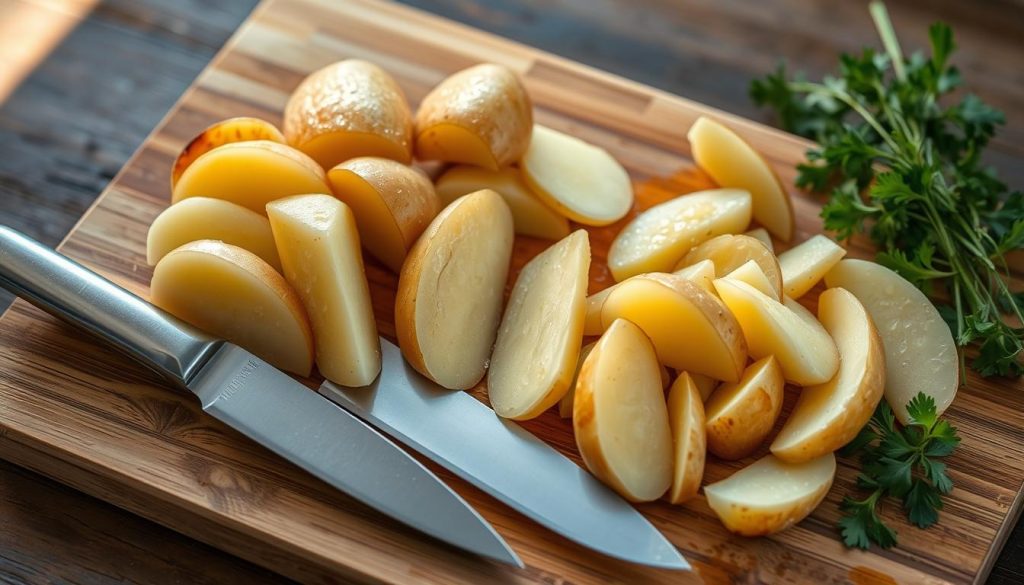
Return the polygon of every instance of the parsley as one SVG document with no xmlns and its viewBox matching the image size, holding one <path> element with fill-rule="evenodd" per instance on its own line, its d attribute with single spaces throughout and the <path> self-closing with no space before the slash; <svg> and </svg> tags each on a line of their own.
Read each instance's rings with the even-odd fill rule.
<svg viewBox="0 0 1024 585">
<path fill-rule="evenodd" d="M 951 492 L 953 484 L 946 472 L 946 465 L 938 460 L 950 454 L 960 442 L 956 429 L 937 415 L 934 399 L 921 392 L 907 405 L 911 423 L 899 429 L 891 408 L 885 400 L 881 402 L 869 422 L 843 450 L 844 455 L 859 453 L 862 469 L 857 478 L 857 486 L 871 494 L 860 501 L 845 496 L 840 506 L 845 515 L 839 520 L 839 527 L 846 546 L 868 549 L 871 542 L 888 549 L 897 543 L 897 534 L 882 521 L 877 512 L 878 505 L 887 495 L 899 499 L 911 523 L 921 528 L 927 528 L 935 523 L 943 506 L 941 496 Z"/>
<path fill-rule="evenodd" d="M 831 194 L 822 211 L 825 227 L 844 239 L 865 231 L 880 249 L 877 260 L 908 279 L 927 293 L 948 298 L 950 305 L 938 304 L 960 346 L 978 343 L 978 355 L 970 365 L 983 376 L 1024 374 L 1024 296 L 1008 288 L 1009 269 L 1003 255 L 1024 248 L 1024 193 L 1010 192 L 991 169 L 983 167 L 979 158 L 998 127 L 1004 123 L 1004 115 L 971 94 L 945 107 L 942 98 L 962 84 L 960 74 L 948 61 L 956 48 L 951 28 L 939 22 L 929 28 L 931 54 L 904 57 L 883 3 L 875 1 L 869 6 L 884 47 L 883 53 L 867 47 L 858 55 L 840 55 L 839 74 L 817 83 L 788 78 L 785 67 L 751 84 L 751 98 L 758 104 L 773 107 L 785 129 L 813 139 L 820 145 L 807 152 L 807 162 L 798 166 L 798 186 Z M 928 499 L 927 493 L 913 496 Z"/>
</svg>

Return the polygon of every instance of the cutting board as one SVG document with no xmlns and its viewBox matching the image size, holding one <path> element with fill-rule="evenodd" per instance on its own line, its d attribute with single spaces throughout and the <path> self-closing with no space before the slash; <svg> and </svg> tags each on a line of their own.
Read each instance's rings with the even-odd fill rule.
<svg viewBox="0 0 1024 585">
<path fill-rule="evenodd" d="M 756 540 L 732 536 L 721 527 L 702 498 L 681 507 L 656 502 L 639 508 L 694 563 L 694 573 L 674 573 L 635 566 L 594 554 L 542 528 L 444 471 L 434 469 L 496 526 L 529 566 L 521 571 L 474 558 L 422 536 L 335 491 L 205 415 L 191 396 L 171 390 L 123 357 L 19 300 L 0 320 L 0 456 L 292 578 L 317 584 L 353 580 L 395 583 L 630 583 L 653 582 L 965 583 L 983 581 L 1019 512 L 1024 469 L 1024 383 L 970 376 L 948 413 L 964 441 L 948 462 L 956 486 L 936 527 L 922 531 L 908 525 L 891 505 L 882 514 L 899 532 L 901 546 L 891 550 L 852 551 L 843 548 L 835 528 L 841 496 L 852 492 L 855 469 L 843 459 L 831 494 L 808 520 L 781 534 Z M 809 143 L 770 128 L 502 39 L 409 8 L 367 0 L 266 0 L 194 83 L 61 245 L 59 250 L 144 297 L 152 271 L 144 261 L 147 225 L 169 202 L 169 169 L 178 150 L 203 127 L 226 116 L 253 115 L 277 122 L 289 93 L 306 74 L 334 61 L 352 56 L 374 61 L 394 75 L 414 105 L 446 75 L 483 60 L 505 64 L 522 74 L 535 103 L 537 121 L 605 147 L 626 166 L 635 182 L 638 211 L 679 194 L 712 186 L 691 161 L 684 133 L 699 114 L 722 118 L 761 151 L 788 186 Z M 366 260 L 381 334 L 394 339 L 392 316 L 396 277 L 370 259 Z M 524 425 L 578 462 L 570 424 L 549 412 Z M 591 293 L 611 284 L 603 258 L 620 224 L 590 231 L 594 258 Z M 821 230 L 818 199 L 793 190 L 799 241 Z M 548 244 L 520 237 L 516 244 L 510 284 L 523 264 Z M 708 462 L 707 481 L 726 476 L 747 462 Z M 850 245 L 850 256 L 871 257 L 870 248 L 857 240 Z M 797 390 L 789 389 L 785 409 L 790 409 Z M 536 485 L 537 490 L 558 490 L 559 486 Z"/>
</svg>

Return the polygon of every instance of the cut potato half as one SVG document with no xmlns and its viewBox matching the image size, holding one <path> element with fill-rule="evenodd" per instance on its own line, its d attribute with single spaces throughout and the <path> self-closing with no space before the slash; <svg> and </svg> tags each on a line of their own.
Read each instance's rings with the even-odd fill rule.
<svg viewBox="0 0 1024 585">
<path fill-rule="evenodd" d="M 877 327 L 885 350 L 886 375 L 885 396 L 898 419 L 906 425 L 909 421 L 906 404 L 921 391 L 935 400 L 937 414 L 941 415 L 953 400 L 959 385 L 959 372 L 957 350 L 951 331 L 934 306 L 919 289 L 890 269 L 869 261 L 847 259 L 841 261 L 826 274 L 825 280 L 828 287 L 841 287 L 849 291 L 861 301 Z"/>
<path fill-rule="evenodd" d="M 707 441 L 708 450 L 722 459 L 731 460 L 741 459 L 755 452 L 771 431 L 781 410 L 785 384 L 779 363 L 772 355 L 761 359 L 748 366 L 739 382 L 723 383 L 712 393 L 705 405 Z"/>
<path fill-rule="evenodd" d="M 693 125 L 687 135 L 695 162 L 721 187 L 743 189 L 751 194 L 753 202 L 753 218 L 773 235 L 786 243 L 792 239 L 795 223 L 790 197 L 778 177 L 761 155 L 735 132 L 716 120 L 702 116 Z"/>
<path fill-rule="evenodd" d="M 755 238 L 743 235 L 732 235 L 726 234 L 711 239 L 695 247 L 686 254 L 676 267 L 676 270 L 704 260 L 711 260 L 714 264 L 716 275 L 720 277 L 727 275 L 749 261 L 754 261 L 768 280 L 774 292 L 773 297 L 781 301 L 782 281 L 782 273 L 776 257 L 765 245 Z"/>
<path fill-rule="evenodd" d="M 208 240 L 189 242 L 165 255 L 155 267 L 151 282 L 150 300 L 153 304 L 202 330 L 243 347 L 277 368 L 303 376 L 309 376 L 313 361 L 313 337 L 306 312 L 296 293 L 279 273 L 252 252 L 223 242 Z"/>
<path fill-rule="evenodd" d="M 774 244 L 768 231 L 762 227 L 760 227 L 748 231 L 743 234 L 757 239 L 765 245 L 768 249 L 774 253 Z"/>
<path fill-rule="evenodd" d="M 826 496 L 833 482 L 836 470 L 835 456 L 829 453 L 818 458 L 801 463 L 786 463 L 772 455 L 768 455 L 719 482 L 705 486 L 704 491 L 709 505 L 729 531 L 745 536 L 761 536 L 778 532 L 798 523 L 812 512 Z"/>
<path fill-rule="evenodd" d="M 185 169 L 201 155 L 219 146 L 230 143 L 257 140 L 265 140 L 285 144 L 285 136 L 271 123 L 259 118 L 251 117 L 235 117 L 218 122 L 206 128 L 191 140 L 178 155 L 172 168 L 171 177 L 172 190 Z"/>
<path fill-rule="evenodd" d="M 407 361 L 420 373 L 449 389 L 468 389 L 476 385 L 484 376 L 500 320 L 504 289 L 508 274 L 514 236 L 512 216 L 502 198 L 492 190 L 485 189 L 457 199 L 434 220 L 413 247 L 400 275 L 395 308 L 395 326 L 400 347 Z"/>
<path fill-rule="evenodd" d="M 706 453 L 706 437 L 704 404 L 700 392 L 688 373 L 683 372 L 673 384 L 669 392 L 667 403 L 673 445 L 674 467 L 672 483 L 668 495 L 668 502 L 675 504 L 681 504 L 697 495 L 703 477 Z"/>
<path fill-rule="evenodd" d="M 488 377 L 488 394 L 492 407 L 499 416 L 520 420 L 533 418 L 557 402 L 570 389 L 581 345 L 590 259 L 589 239 L 586 230 L 578 230 L 532 259 L 521 271 L 511 293 L 497 336 Z"/>
<path fill-rule="evenodd" d="M 309 315 L 314 333 L 317 367 L 324 377 L 343 386 L 360 387 L 372 383 L 381 369 L 381 351 L 354 216 L 344 203 L 329 195 L 311 194 L 281 199 L 268 204 L 267 209 L 272 229 L 287 280 L 297 292 Z"/>
<path fill-rule="evenodd" d="M 671 429 L 656 356 L 650 341 L 640 328 L 626 320 L 619 319 L 612 323 L 583 363 L 577 383 L 573 415 L 573 423 L 577 445 L 586 466 L 593 474 L 628 500 L 636 502 L 652 501 L 662 496 L 671 485 L 673 472 L 673 447 Z"/>
<path fill-rule="evenodd" d="M 575 393 L 575 389 L 580 370 L 584 362 L 597 342 L 593 342 L 583 346 L 578 357 L 576 369 L 570 388 L 558 402 L 559 417 L 563 418 L 572 418 Z"/>
<path fill-rule="evenodd" d="M 757 263 L 753 260 L 746 261 L 746 263 L 722 277 L 747 283 L 762 293 L 770 297 L 775 297 L 777 293 L 771 282 Z"/>
<path fill-rule="evenodd" d="M 735 189 L 719 189 L 684 195 L 652 207 L 641 213 L 622 229 L 613 241 L 608 253 L 608 265 L 615 279 L 621 281 L 638 274 L 653 272 L 669 272 L 691 248 L 715 236 L 743 231 L 747 228 L 751 217 L 751 198 L 748 192 Z"/>
<path fill-rule="evenodd" d="M 824 235 L 818 234 L 779 255 L 778 262 L 782 272 L 783 292 L 791 298 L 798 299 L 809 291 L 823 278 L 826 273 L 846 255 L 846 250 Z"/>
</svg>

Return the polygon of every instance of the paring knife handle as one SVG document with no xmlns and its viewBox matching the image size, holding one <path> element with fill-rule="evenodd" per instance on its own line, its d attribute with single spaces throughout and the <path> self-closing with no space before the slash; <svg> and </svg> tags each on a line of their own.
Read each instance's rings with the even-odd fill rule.
<svg viewBox="0 0 1024 585">
<path fill-rule="evenodd" d="M 104 278 L 9 227 L 0 225 L 0 286 L 25 299 L 43 310 L 97 335 L 146 366 L 178 384 L 185 385 L 219 348 L 222 342 L 210 337 Z"/>
</svg>

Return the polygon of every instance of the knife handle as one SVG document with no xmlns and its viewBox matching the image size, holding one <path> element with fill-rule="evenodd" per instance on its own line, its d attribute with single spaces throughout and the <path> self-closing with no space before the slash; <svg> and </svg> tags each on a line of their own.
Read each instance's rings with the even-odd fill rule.
<svg viewBox="0 0 1024 585">
<path fill-rule="evenodd" d="M 98 336 L 146 366 L 179 385 L 186 385 L 208 359 L 218 350 L 222 343 L 145 301 L 110 281 L 9 227 L 0 225 L 0 286 L 51 314 Z"/>
</svg>

